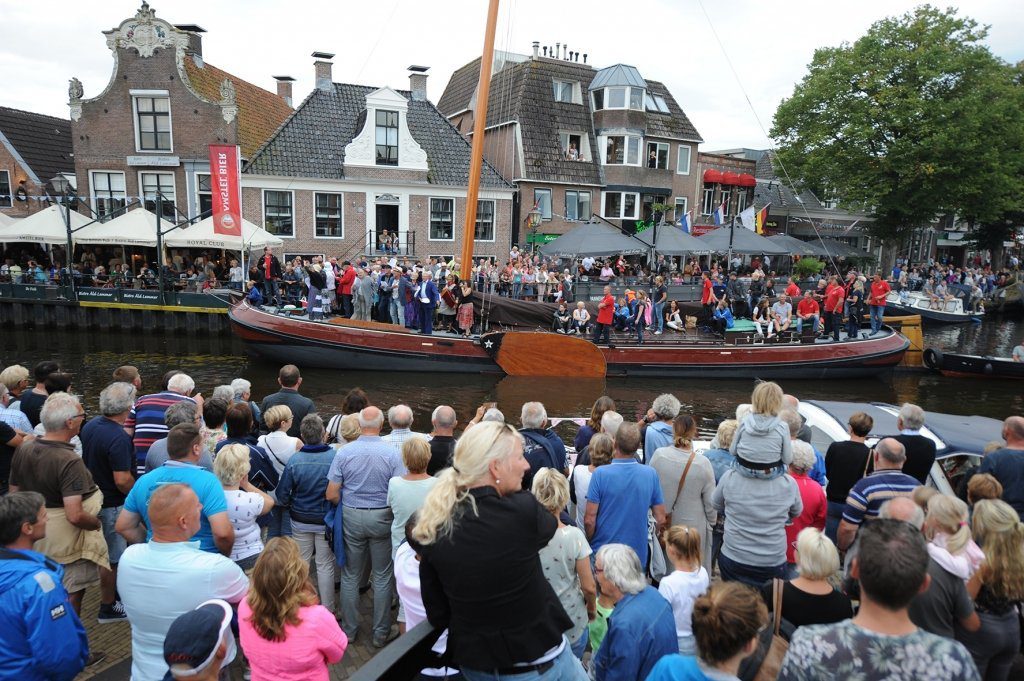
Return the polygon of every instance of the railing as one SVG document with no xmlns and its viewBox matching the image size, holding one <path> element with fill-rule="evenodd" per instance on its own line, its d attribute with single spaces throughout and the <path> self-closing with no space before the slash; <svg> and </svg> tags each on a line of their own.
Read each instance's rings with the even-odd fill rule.
<svg viewBox="0 0 1024 681">
<path fill-rule="evenodd" d="M 418 677 L 421 669 L 442 666 L 437 655 L 430 650 L 441 634 L 441 630 L 433 628 L 428 622 L 424 621 L 391 643 L 379 652 L 350 677 L 350 681 L 411 681 Z"/>
<path fill-rule="evenodd" d="M 397 233 L 392 235 L 392 241 L 390 245 L 383 243 L 379 240 L 379 234 L 372 230 L 368 230 L 364 242 L 365 246 L 363 254 L 369 257 L 386 256 L 394 255 L 411 256 L 415 256 L 415 233 L 409 232 L 404 235 L 404 241 Z"/>
</svg>

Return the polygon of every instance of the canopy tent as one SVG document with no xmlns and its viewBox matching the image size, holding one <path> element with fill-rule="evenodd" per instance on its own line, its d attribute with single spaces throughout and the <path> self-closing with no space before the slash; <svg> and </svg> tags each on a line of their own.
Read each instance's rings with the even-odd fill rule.
<svg viewBox="0 0 1024 681">
<path fill-rule="evenodd" d="M 639 240 L 626 235 L 613 226 L 602 223 L 583 223 L 540 248 L 541 253 L 546 256 L 565 257 L 586 256 L 605 256 L 619 254 L 638 254 L 646 252 L 649 247 Z"/>
<path fill-rule="evenodd" d="M 863 258 L 872 257 L 870 253 L 856 248 L 846 243 L 833 239 L 827 237 L 823 237 L 809 242 L 821 249 L 828 257 L 857 258 Z"/>
<path fill-rule="evenodd" d="M 706 244 L 708 249 L 716 253 L 726 253 L 731 249 L 733 253 L 746 254 L 789 255 L 789 250 L 741 226 L 736 226 L 735 228 L 721 227 L 697 238 Z M 730 231 L 733 231 L 732 244 L 730 248 Z"/>
<path fill-rule="evenodd" d="M 76 244 L 99 244 L 124 246 L 155 247 L 157 242 L 156 232 L 157 226 L 156 214 L 138 207 L 106 222 L 89 225 L 72 236 Z M 174 226 L 170 222 L 160 219 L 160 230 L 165 231 Z"/>
<path fill-rule="evenodd" d="M 242 219 L 242 235 L 241 239 L 214 233 L 214 221 L 212 216 L 195 224 L 177 229 L 165 234 L 163 238 L 165 246 L 169 248 L 213 248 L 233 250 L 241 250 L 243 246 L 247 250 L 262 250 L 265 246 L 278 247 L 283 245 L 283 240 L 252 223 L 246 220 Z"/>
<path fill-rule="evenodd" d="M 7 226 L 16 222 L 18 218 L 11 217 L 3 213 L 0 213 L 0 228 Z"/>
<path fill-rule="evenodd" d="M 58 205 L 52 205 L 41 211 L 15 221 L 11 224 L 0 227 L 0 242 L 29 242 L 61 245 L 67 243 L 67 226 L 65 220 L 65 209 Z M 70 211 L 70 222 L 72 230 L 89 222 L 89 218 L 76 211 Z"/>
<path fill-rule="evenodd" d="M 823 248 L 813 243 L 804 241 L 788 235 L 781 234 L 768 237 L 768 240 L 786 249 L 788 254 L 793 255 L 816 257 L 826 256 L 826 254 Z"/>
<path fill-rule="evenodd" d="M 699 255 L 709 254 L 712 250 L 704 242 L 675 226 L 666 224 L 660 226 L 655 229 L 650 228 L 636 236 L 650 246 L 655 236 L 654 232 L 657 231 L 657 241 L 653 246 L 657 253 L 672 256 Z"/>
</svg>

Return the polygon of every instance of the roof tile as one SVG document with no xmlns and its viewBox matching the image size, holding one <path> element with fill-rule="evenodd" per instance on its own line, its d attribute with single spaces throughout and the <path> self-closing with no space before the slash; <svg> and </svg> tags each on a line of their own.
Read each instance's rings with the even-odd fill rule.
<svg viewBox="0 0 1024 681">
<path fill-rule="evenodd" d="M 0 107 L 0 131 L 14 147 L 32 171 L 44 184 L 61 172 L 74 173 L 70 120 L 53 117 L 6 107 Z"/>
</svg>

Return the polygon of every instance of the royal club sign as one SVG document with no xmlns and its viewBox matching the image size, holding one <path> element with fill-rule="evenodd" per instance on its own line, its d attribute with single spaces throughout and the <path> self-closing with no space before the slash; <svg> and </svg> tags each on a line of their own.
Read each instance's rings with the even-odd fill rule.
<svg viewBox="0 0 1024 681">
<path fill-rule="evenodd" d="M 239 183 L 240 159 L 238 146 L 230 145 L 209 145 L 209 159 L 211 175 L 211 187 L 213 195 L 213 209 L 214 233 L 227 236 L 242 237 L 241 200 Z"/>
</svg>

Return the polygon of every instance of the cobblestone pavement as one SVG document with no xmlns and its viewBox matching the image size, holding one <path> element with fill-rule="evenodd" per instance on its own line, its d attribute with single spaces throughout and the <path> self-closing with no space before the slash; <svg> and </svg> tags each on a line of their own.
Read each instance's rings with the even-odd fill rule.
<svg viewBox="0 0 1024 681">
<path fill-rule="evenodd" d="M 96 615 L 99 605 L 99 588 L 89 588 L 86 593 L 83 605 L 83 619 L 89 639 L 91 651 L 106 653 L 107 657 L 100 663 L 85 670 L 76 677 L 76 681 L 91 679 L 95 681 L 127 681 L 130 677 L 131 655 L 131 633 L 128 621 L 101 625 L 96 622 Z M 349 646 L 341 662 L 330 667 L 330 679 L 335 680 L 346 679 L 378 652 L 372 645 L 368 622 L 372 621 L 372 591 L 361 596 L 362 625 L 355 644 Z M 233 681 L 242 681 L 241 667 L 236 663 L 231 668 Z"/>
</svg>

